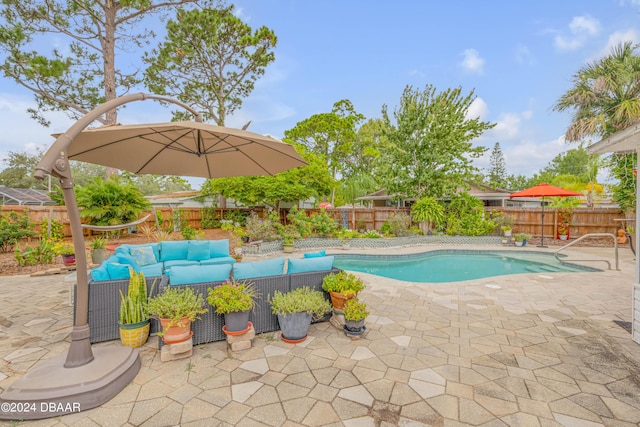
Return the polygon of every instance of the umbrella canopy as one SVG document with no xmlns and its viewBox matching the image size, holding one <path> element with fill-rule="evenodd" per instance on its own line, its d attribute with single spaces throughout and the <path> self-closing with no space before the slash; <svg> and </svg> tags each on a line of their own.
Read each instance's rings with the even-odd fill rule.
<svg viewBox="0 0 640 427">
<path fill-rule="evenodd" d="M 246 176 L 273 175 L 286 170 L 307 164 L 295 150 L 293 146 L 273 138 L 246 131 L 217 126 L 198 122 L 182 121 L 153 124 L 115 125 L 84 130 L 74 137 L 68 149 L 68 159 L 103 165 L 140 174 L 155 174 L 215 178 L 233 176 Z"/>
<path fill-rule="evenodd" d="M 510 198 L 538 197 L 561 197 L 580 196 L 584 195 L 581 193 L 568 190 L 545 183 L 541 183 L 533 187 L 517 192 L 510 194 Z"/>
</svg>

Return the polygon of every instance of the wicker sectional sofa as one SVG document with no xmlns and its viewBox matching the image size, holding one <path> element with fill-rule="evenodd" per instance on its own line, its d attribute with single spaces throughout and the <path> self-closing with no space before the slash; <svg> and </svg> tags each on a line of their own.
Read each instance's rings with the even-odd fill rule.
<svg viewBox="0 0 640 427">
<path fill-rule="evenodd" d="M 327 275 L 341 270 L 334 268 L 330 270 L 303 272 L 245 279 L 254 283 L 261 295 L 250 317 L 256 333 L 268 332 L 278 330 L 277 316 L 272 314 L 270 305 L 268 301 L 276 290 L 286 292 L 304 286 L 308 286 L 315 290 L 321 290 L 323 278 Z M 89 306 L 88 321 L 90 329 L 90 341 L 94 343 L 119 339 L 119 330 L 118 323 L 120 299 L 120 291 L 126 292 L 128 285 L 128 280 L 119 280 L 97 281 L 91 280 L 89 284 Z M 191 325 L 193 332 L 193 344 L 202 344 L 226 339 L 222 329 L 224 322 L 223 316 L 215 313 L 210 306 L 209 311 Z M 179 285 L 170 285 L 168 276 L 164 275 L 160 277 L 146 277 L 150 297 L 162 291 L 166 286 L 183 287 L 190 287 L 206 297 L 209 288 L 225 282 L 217 281 Z M 151 327 L 151 333 L 159 331 L 158 322 L 153 319 Z M 326 299 L 330 297 L 325 293 Z"/>
</svg>

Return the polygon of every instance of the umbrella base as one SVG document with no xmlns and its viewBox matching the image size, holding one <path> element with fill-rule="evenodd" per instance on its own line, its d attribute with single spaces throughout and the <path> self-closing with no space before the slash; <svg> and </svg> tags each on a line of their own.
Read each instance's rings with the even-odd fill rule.
<svg viewBox="0 0 640 427">
<path fill-rule="evenodd" d="M 90 362 L 78 367 L 64 368 L 66 354 L 62 354 L 41 363 L 16 381 L 0 395 L 0 419 L 21 420 L 49 418 L 86 410 L 96 407 L 110 400 L 132 381 L 139 371 L 141 364 L 138 351 L 130 347 L 110 346 L 93 349 L 94 359 Z"/>
</svg>

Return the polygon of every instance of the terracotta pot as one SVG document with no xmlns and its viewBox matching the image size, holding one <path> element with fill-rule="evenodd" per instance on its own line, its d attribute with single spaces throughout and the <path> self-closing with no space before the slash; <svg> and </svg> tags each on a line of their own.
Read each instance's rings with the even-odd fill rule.
<svg viewBox="0 0 640 427">
<path fill-rule="evenodd" d="M 76 260 L 75 255 L 76 254 L 63 254 L 61 255 L 63 263 L 66 266 L 70 266 L 75 265 Z"/>
<path fill-rule="evenodd" d="M 333 307 L 338 310 L 342 310 L 346 301 L 347 300 L 355 297 L 357 295 L 353 294 L 346 294 L 330 291 L 330 294 Z"/>
<path fill-rule="evenodd" d="M 190 322 L 188 317 L 185 317 L 180 320 L 180 325 L 173 325 L 169 328 L 170 319 L 159 319 L 161 324 L 163 333 L 162 340 L 167 344 L 172 344 L 179 343 L 185 341 L 191 337 Z"/>
<path fill-rule="evenodd" d="M 119 324 L 120 328 L 120 338 L 123 345 L 134 348 L 140 347 L 146 343 L 148 339 L 150 328 L 150 322 L 148 319 L 144 321 L 132 324 Z"/>
</svg>

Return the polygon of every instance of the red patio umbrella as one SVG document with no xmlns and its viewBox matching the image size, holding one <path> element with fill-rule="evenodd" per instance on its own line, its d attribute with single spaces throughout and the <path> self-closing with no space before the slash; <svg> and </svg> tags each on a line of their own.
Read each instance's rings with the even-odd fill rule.
<svg viewBox="0 0 640 427">
<path fill-rule="evenodd" d="M 518 192 L 512 193 L 509 198 L 527 198 L 525 197 L 536 198 L 541 197 L 542 199 L 541 203 L 542 207 L 542 232 L 541 245 L 538 247 L 544 247 L 544 197 L 566 197 L 581 196 L 584 194 L 568 190 L 545 183 L 540 183 L 540 184 Z"/>
</svg>

